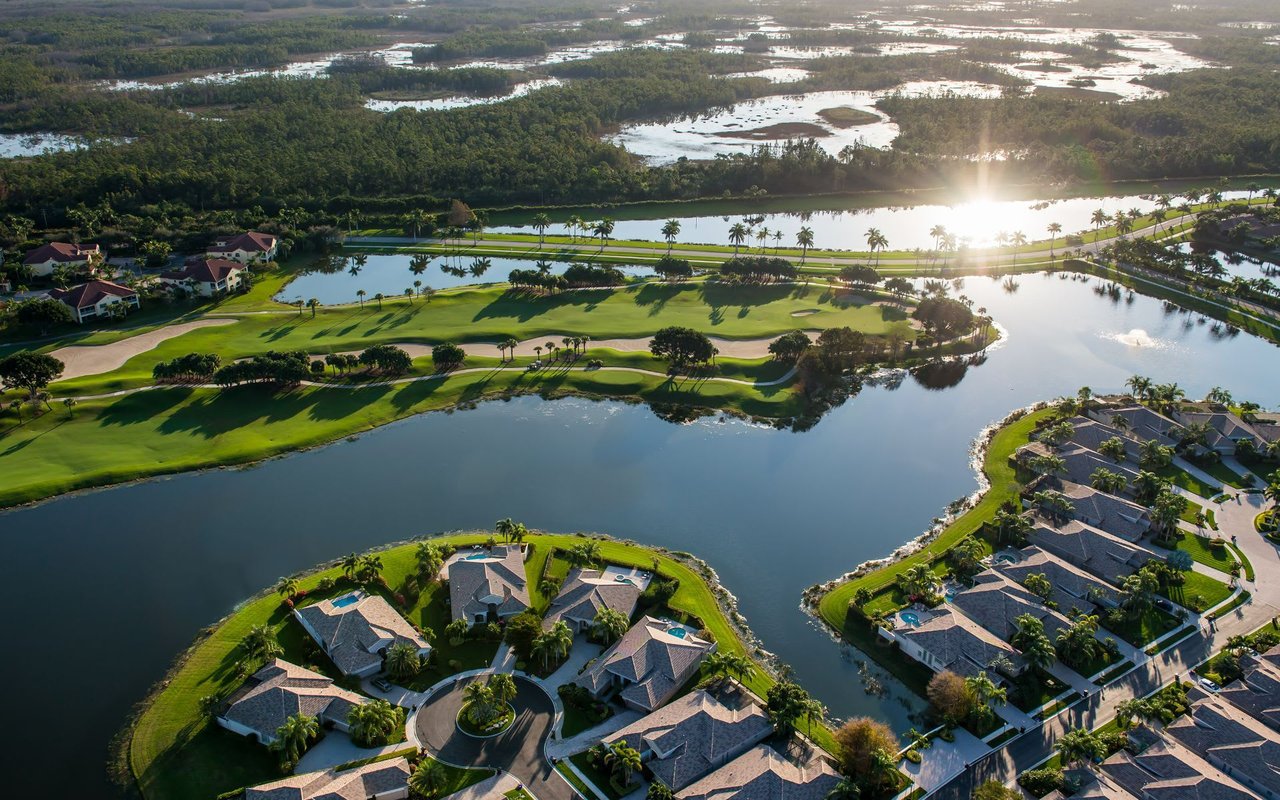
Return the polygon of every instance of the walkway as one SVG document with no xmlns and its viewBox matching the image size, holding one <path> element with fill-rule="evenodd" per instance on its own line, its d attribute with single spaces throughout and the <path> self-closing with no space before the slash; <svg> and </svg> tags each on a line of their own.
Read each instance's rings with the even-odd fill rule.
<svg viewBox="0 0 1280 800">
<path fill-rule="evenodd" d="M 299 761 L 295 773 L 299 774 L 328 769 L 355 761 L 378 757 L 386 754 L 417 749 L 416 741 L 407 741 L 379 748 L 363 748 L 356 745 L 347 734 L 337 731 L 329 731 L 322 739 L 308 750 Z"/>
<path fill-rule="evenodd" d="M 596 744 L 606 737 L 642 718 L 642 713 L 628 709 L 616 713 L 611 717 L 600 724 L 569 738 L 549 741 L 546 748 L 547 758 L 562 759 L 587 749 Z"/>
</svg>

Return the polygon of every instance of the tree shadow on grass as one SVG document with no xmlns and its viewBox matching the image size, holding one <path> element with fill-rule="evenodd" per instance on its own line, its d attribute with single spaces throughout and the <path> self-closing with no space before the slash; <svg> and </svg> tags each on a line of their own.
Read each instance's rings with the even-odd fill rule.
<svg viewBox="0 0 1280 800">
<path fill-rule="evenodd" d="M 175 387 L 139 392 L 121 397 L 102 410 L 96 418 L 104 426 L 121 426 L 138 424 L 164 414 L 173 408 L 187 401 L 195 391 L 189 387 Z"/>
<path fill-rule="evenodd" d="M 540 296 L 514 291 L 507 291 L 478 311 L 472 320 L 476 322 L 485 319 L 514 319 L 524 322 L 557 309 L 574 306 L 582 306 L 588 310 L 592 309 L 612 295 L 612 290 L 586 290 L 564 292 L 554 295 Z"/>
</svg>

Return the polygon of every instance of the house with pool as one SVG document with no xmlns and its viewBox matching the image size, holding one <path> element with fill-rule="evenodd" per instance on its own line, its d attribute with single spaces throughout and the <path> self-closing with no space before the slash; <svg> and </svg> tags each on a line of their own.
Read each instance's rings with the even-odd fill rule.
<svg viewBox="0 0 1280 800">
<path fill-rule="evenodd" d="M 1051 589 L 1050 599 L 1056 604 L 1057 610 L 1070 617 L 1075 611 L 1092 614 L 1097 606 L 1113 607 L 1118 604 L 1118 592 L 1114 587 L 1079 568 L 1038 547 L 1032 546 L 1019 550 L 1017 559 L 1003 559 L 994 567 L 1010 579 L 1023 586 L 1030 575 L 1040 575 L 1048 579 Z"/>
<path fill-rule="evenodd" d="M 386 652 L 392 645 L 403 642 L 412 645 L 422 657 L 429 655 L 431 648 L 421 633 L 412 626 L 382 597 L 357 590 L 338 597 L 295 609 L 294 616 L 345 676 L 368 677 L 381 671 Z"/>
<path fill-rule="evenodd" d="M 986 630 L 1004 641 L 1010 641 L 1018 629 L 1016 619 L 1023 615 L 1029 615 L 1041 621 L 1047 634 L 1053 639 L 1062 629 L 1070 627 L 1070 621 L 1062 614 L 1045 606 L 1039 598 L 1024 587 L 994 570 L 987 570 L 974 577 L 973 586 L 955 594 L 951 601 L 951 605 Z"/>
<path fill-rule="evenodd" d="M 560 591 L 551 604 L 543 623 L 545 629 L 550 629 L 557 621 L 564 621 L 576 633 L 586 633 L 591 629 L 598 614 L 605 608 L 621 613 L 630 621 L 641 595 L 652 579 L 649 573 L 635 568 L 610 566 L 603 570 L 575 568 L 570 571 Z"/>
<path fill-rule="evenodd" d="M 259 743 L 269 746 L 277 740 L 276 732 L 292 715 L 300 714 L 316 718 L 321 724 L 344 732 L 348 730 L 348 715 L 352 708 L 365 702 L 366 698 L 336 686 L 333 679 L 278 658 L 271 661 L 248 678 L 240 688 L 226 699 L 214 716 L 216 724 L 235 733 L 256 739 Z"/>
<path fill-rule="evenodd" d="M 411 771 L 408 761 L 402 757 L 368 764 L 341 771 L 333 769 L 296 775 L 245 789 L 244 800 L 402 800 L 410 795 L 408 782 Z"/>
<path fill-rule="evenodd" d="M 451 614 L 454 620 L 465 620 L 473 626 L 502 621 L 528 610 L 531 604 L 524 565 L 526 552 L 519 544 L 460 551 L 452 556 L 442 569 L 441 578 L 448 583 Z"/>
<path fill-rule="evenodd" d="M 645 616 L 599 657 L 575 682 L 600 700 L 615 694 L 629 708 L 646 713 L 653 712 L 670 701 L 685 683 L 695 675 L 705 657 L 716 650 L 716 644 L 701 639 L 693 628 L 671 620 Z"/>
<path fill-rule="evenodd" d="M 936 672 L 951 671 L 964 676 L 975 676 L 986 670 L 994 679 L 1006 674 L 1014 678 L 1025 670 L 1025 663 L 1013 647 L 958 611 L 944 605 L 935 609 L 917 607 L 901 610 L 895 616 L 893 629 L 879 628 L 880 636 L 899 645 L 902 652 Z"/>
</svg>

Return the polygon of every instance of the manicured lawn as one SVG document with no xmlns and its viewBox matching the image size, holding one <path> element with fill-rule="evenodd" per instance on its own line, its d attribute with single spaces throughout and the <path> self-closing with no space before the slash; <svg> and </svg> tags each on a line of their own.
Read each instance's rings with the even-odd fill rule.
<svg viewBox="0 0 1280 800">
<path fill-rule="evenodd" d="M 1203 464 L 1193 461 L 1192 462 L 1198 468 L 1224 484 L 1239 489 L 1253 487 L 1252 481 L 1246 479 L 1220 461 Z"/>
<path fill-rule="evenodd" d="M 1009 702 L 1022 711 L 1029 712 L 1043 705 L 1064 692 L 1068 688 L 1054 679 L 1047 678 L 1037 670 L 1029 668 L 1021 675 L 1012 681 L 1012 689 L 1009 694 Z M 1053 687 L 1047 682 L 1054 680 Z"/>
<path fill-rule="evenodd" d="M 583 709 L 573 705 L 565 704 L 562 728 L 562 736 L 566 738 L 571 737 L 604 722 L 597 722 L 592 720 Z M 613 708 L 609 706 L 609 717 L 613 716 Z"/>
<path fill-rule="evenodd" d="M 1117 625 L 1108 624 L 1105 628 L 1130 644 L 1137 647 L 1142 647 L 1177 627 L 1181 624 L 1173 615 L 1153 607 L 1146 612 L 1142 618 Z"/>
<path fill-rule="evenodd" d="M 637 786 L 637 776 L 632 776 L 632 783 L 627 792 L 620 792 L 614 786 L 610 775 L 606 772 L 597 768 L 591 764 L 586 752 L 582 752 L 570 757 L 570 761 L 599 789 L 605 793 L 611 800 L 618 800 Z"/>
<path fill-rule="evenodd" d="M 1221 491 L 1221 486 L 1206 483 L 1180 468 L 1172 464 L 1153 471 L 1158 475 L 1165 478 L 1175 485 L 1206 499 L 1214 497 Z"/>
<path fill-rule="evenodd" d="M 1186 579 L 1183 586 L 1173 587 L 1169 592 L 1160 592 L 1169 599 L 1194 611 L 1203 611 L 1213 607 L 1227 599 L 1232 594 L 1232 589 L 1222 582 L 1196 572 L 1184 573 Z"/>
<path fill-rule="evenodd" d="M 1188 533 L 1182 533 L 1178 540 L 1176 549 L 1183 550 L 1189 553 L 1193 560 L 1224 573 L 1229 573 L 1236 560 L 1229 545 L 1215 549 L 1209 544 L 1210 538 Z"/>
</svg>

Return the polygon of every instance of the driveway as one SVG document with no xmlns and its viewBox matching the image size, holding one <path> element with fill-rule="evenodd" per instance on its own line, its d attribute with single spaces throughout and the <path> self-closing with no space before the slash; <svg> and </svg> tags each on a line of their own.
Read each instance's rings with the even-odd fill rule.
<svg viewBox="0 0 1280 800">
<path fill-rule="evenodd" d="M 420 708 L 415 721 L 418 738 L 428 753 L 454 765 L 495 768 L 507 772 L 522 782 L 538 800 L 575 800 L 576 793 L 543 756 L 544 745 L 550 734 L 554 713 L 552 702 L 543 690 L 527 679 L 516 677 L 517 695 L 512 704 L 517 713 L 514 723 L 506 732 L 488 739 L 477 739 L 462 733 L 455 724 L 463 703 L 463 691 L 470 680 L 461 680 L 453 688 L 439 690 Z"/>
</svg>

